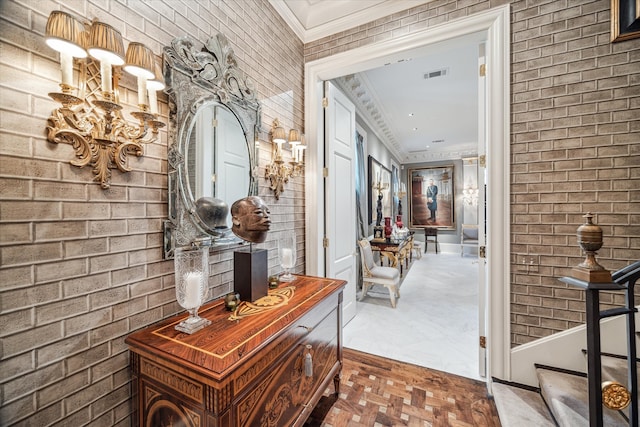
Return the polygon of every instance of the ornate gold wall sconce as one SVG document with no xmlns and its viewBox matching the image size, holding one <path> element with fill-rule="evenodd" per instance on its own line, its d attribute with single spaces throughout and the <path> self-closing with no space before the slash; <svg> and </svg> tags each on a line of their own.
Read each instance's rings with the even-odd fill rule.
<svg viewBox="0 0 640 427">
<path fill-rule="evenodd" d="M 462 196 L 464 204 L 470 206 L 477 206 L 478 202 L 478 198 L 479 192 L 478 188 L 469 184 L 462 190 Z"/>
<path fill-rule="evenodd" d="M 382 182 L 380 177 L 378 176 L 376 180 L 372 185 L 372 188 L 378 192 L 379 194 L 383 191 L 389 188 L 389 183 L 387 182 Z"/>
<path fill-rule="evenodd" d="M 284 128 L 280 126 L 279 120 L 275 118 L 270 133 L 273 146 L 271 163 L 266 166 L 265 179 L 270 180 L 270 188 L 274 193 L 276 199 L 279 199 L 280 195 L 284 190 L 284 185 L 292 178 L 300 176 L 304 173 L 304 151 L 306 147 L 304 140 L 304 136 L 296 128 L 289 131 L 288 143 L 291 149 L 291 159 L 288 165 L 283 158 L 283 144 L 287 142 L 286 133 Z"/>
<path fill-rule="evenodd" d="M 46 29 L 46 43 L 60 53 L 61 71 L 61 92 L 48 93 L 51 98 L 63 106 L 54 110 L 49 118 L 47 139 L 52 143 L 68 143 L 74 148 L 76 158 L 69 163 L 80 168 L 89 165 L 93 167 L 94 181 L 99 182 L 103 189 L 110 188 L 111 170 L 116 168 L 123 172 L 131 171 L 128 162 L 127 155 L 143 156 L 143 144 L 156 141 L 158 129 L 166 125 L 158 120 L 156 91 L 165 87 L 154 58 L 153 52 L 141 43 L 130 42 L 125 55 L 121 34 L 109 25 L 95 20 L 89 24 L 84 24 L 68 13 L 54 10 L 48 18 Z M 124 119 L 118 93 L 118 84 L 121 66 L 129 73 L 135 76 L 138 82 L 138 110 L 130 113 L 139 123 L 131 124 Z M 73 83 L 73 58 L 79 59 L 80 71 L 77 88 Z"/>
</svg>

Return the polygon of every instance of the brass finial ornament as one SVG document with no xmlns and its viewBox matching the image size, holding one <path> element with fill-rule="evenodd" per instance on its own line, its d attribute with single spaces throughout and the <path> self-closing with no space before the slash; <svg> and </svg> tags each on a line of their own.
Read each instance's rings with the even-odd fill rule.
<svg viewBox="0 0 640 427">
<path fill-rule="evenodd" d="M 578 279 L 593 283 L 608 283 L 612 281 L 611 273 L 603 267 L 597 263 L 595 256 L 597 252 L 603 245 L 602 228 L 592 222 L 593 215 L 589 212 L 583 216 L 587 220 L 577 230 L 577 239 L 578 243 L 584 252 L 586 256 L 585 260 L 572 270 L 573 276 Z"/>
<path fill-rule="evenodd" d="M 621 384 L 615 381 L 602 382 L 602 397 L 603 405 L 612 410 L 623 410 L 631 403 L 631 393 Z"/>
</svg>

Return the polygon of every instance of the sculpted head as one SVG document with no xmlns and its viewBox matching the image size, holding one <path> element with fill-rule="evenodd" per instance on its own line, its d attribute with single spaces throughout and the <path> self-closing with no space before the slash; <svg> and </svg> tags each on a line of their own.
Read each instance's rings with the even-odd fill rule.
<svg viewBox="0 0 640 427">
<path fill-rule="evenodd" d="M 270 227 L 271 222 L 269 218 L 269 209 L 262 199 L 256 196 L 250 196 L 233 202 L 231 208 L 232 224 L 232 230 L 235 235 L 246 241 L 254 243 L 261 243 L 265 241 Z"/>
</svg>

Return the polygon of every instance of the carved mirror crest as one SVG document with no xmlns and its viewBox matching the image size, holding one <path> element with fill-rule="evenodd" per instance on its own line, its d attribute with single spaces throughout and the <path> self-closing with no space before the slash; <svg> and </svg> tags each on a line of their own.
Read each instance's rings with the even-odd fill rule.
<svg viewBox="0 0 640 427">
<path fill-rule="evenodd" d="M 241 242 L 230 230 L 230 218 L 224 211 L 225 203 L 227 208 L 236 200 L 257 193 L 257 178 L 253 172 L 257 163 L 254 147 L 257 132 L 260 128 L 261 106 L 256 97 L 252 82 L 237 68 L 237 61 L 225 35 L 217 34 L 201 46 L 188 37 L 175 38 L 164 50 L 164 74 L 169 102 L 168 197 L 168 219 L 165 223 L 165 258 L 171 258 L 176 247 L 202 244 L 220 248 Z"/>
</svg>

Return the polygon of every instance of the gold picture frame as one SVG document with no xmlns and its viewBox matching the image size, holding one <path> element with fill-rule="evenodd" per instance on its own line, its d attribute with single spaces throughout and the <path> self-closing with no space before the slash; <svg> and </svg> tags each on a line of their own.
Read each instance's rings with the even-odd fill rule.
<svg viewBox="0 0 640 427">
<path fill-rule="evenodd" d="M 408 170 L 408 177 L 409 191 L 408 195 L 409 209 L 409 228 L 426 228 L 455 229 L 455 206 L 454 165 L 445 165 L 441 166 L 413 168 Z M 433 185 L 435 190 L 429 189 Z"/>
<path fill-rule="evenodd" d="M 618 42 L 635 38 L 640 37 L 640 0 L 611 0 L 611 42 Z"/>
</svg>

